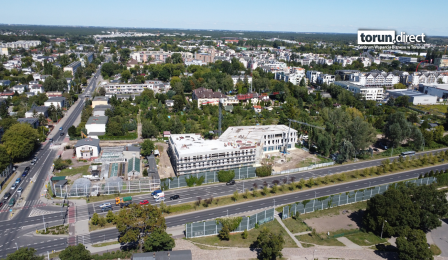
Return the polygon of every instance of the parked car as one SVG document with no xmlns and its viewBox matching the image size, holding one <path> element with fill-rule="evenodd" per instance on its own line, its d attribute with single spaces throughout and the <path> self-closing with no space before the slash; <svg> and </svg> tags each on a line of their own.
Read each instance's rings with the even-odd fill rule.
<svg viewBox="0 0 448 260">
<path fill-rule="evenodd" d="M 17 184 L 15 183 L 11 186 L 11 190 L 14 190 L 17 186 Z"/>
<path fill-rule="evenodd" d="M 31 168 L 27 166 L 25 169 L 25 171 L 29 171 L 30 169 Z"/>
<path fill-rule="evenodd" d="M 180 199 L 180 196 L 178 195 L 174 195 L 170 197 L 170 200 L 173 200 Z"/>
<path fill-rule="evenodd" d="M 149 201 L 147 200 L 142 200 L 144 201 L 140 201 L 140 205 L 144 205 L 149 204 Z"/>
<path fill-rule="evenodd" d="M 99 204 L 101 205 L 98 207 L 102 208 L 105 207 L 109 207 L 110 206 L 111 208 L 112 204 L 108 202 L 106 203 Z"/>
<path fill-rule="evenodd" d="M 15 184 L 19 184 L 21 181 L 20 177 L 19 179 L 18 177 L 15 182 Z"/>
<path fill-rule="evenodd" d="M 34 166 L 35 164 L 35 162 L 33 161 L 31 161 L 30 165 Z"/>
<path fill-rule="evenodd" d="M 22 193 L 23 189 L 22 187 L 19 187 L 17 191 L 18 193 Z"/>
<path fill-rule="evenodd" d="M 28 171 L 24 171 L 22 174 L 22 177 L 26 177 L 28 173 Z"/>
<path fill-rule="evenodd" d="M 3 199 L 6 200 L 10 198 L 11 194 L 9 192 L 5 193 L 5 194 Z"/>
<path fill-rule="evenodd" d="M 227 181 L 226 185 L 235 185 L 236 184 L 235 180 L 232 180 L 228 182 Z"/>
</svg>

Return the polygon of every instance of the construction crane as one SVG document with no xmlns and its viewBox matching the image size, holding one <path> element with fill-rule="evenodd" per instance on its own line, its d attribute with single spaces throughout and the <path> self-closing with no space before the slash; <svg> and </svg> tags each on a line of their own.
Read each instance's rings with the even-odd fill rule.
<svg viewBox="0 0 448 260">
<path fill-rule="evenodd" d="M 323 127 L 312 125 L 304 122 L 296 121 L 298 120 L 288 119 L 289 123 L 288 133 L 286 137 L 286 140 L 283 151 L 282 153 L 286 154 L 287 152 L 288 145 L 290 136 L 291 122 L 293 122 L 304 125 L 311 127 L 317 128 L 323 130 L 325 130 L 325 128 Z M 309 145 L 310 147 L 310 143 L 308 140 Z"/>
</svg>

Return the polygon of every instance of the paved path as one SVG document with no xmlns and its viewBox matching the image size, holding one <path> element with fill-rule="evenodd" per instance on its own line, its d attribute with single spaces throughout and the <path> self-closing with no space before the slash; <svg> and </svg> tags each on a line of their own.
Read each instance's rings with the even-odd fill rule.
<svg viewBox="0 0 448 260">
<path fill-rule="evenodd" d="M 345 237 L 338 237 L 337 240 L 342 243 L 347 247 L 353 249 L 362 249 L 362 247 L 354 243 L 347 238 Z"/>
<path fill-rule="evenodd" d="M 303 247 L 299 241 L 297 239 L 289 230 L 282 221 L 280 217 L 279 218 L 278 214 L 275 214 L 275 219 L 277 219 L 277 220 L 283 228 L 287 233 L 293 240 L 297 245 L 299 248 L 303 248 Z"/>
<path fill-rule="evenodd" d="M 435 229 L 430 232 L 430 236 L 431 236 L 433 242 L 440 248 L 442 252 L 441 256 L 446 257 L 448 257 L 448 224 L 444 221 L 448 221 L 446 219 L 442 221 L 442 226 Z"/>
</svg>

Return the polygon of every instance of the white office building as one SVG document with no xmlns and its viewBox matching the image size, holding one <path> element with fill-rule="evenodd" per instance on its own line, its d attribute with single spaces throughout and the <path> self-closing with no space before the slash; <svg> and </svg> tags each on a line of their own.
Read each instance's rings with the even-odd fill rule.
<svg viewBox="0 0 448 260">
<path fill-rule="evenodd" d="M 273 152 L 283 150 L 287 144 L 287 149 L 295 149 L 294 145 L 297 141 L 297 131 L 284 125 L 263 125 L 261 126 L 240 126 L 230 127 L 216 140 L 205 140 L 198 134 L 171 134 L 169 141 L 169 148 L 168 152 L 174 169 L 178 175 L 211 171 L 216 171 L 248 166 L 253 166 L 261 161 L 263 153 Z"/>
<path fill-rule="evenodd" d="M 358 85 L 352 82 L 346 81 L 336 81 L 333 83 L 344 88 L 350 91 L 354 94 L 360 93 L 361 97 L 361 98 L 365 98 L 367 100 L 371 100 L 380 101 L 384 99 L 384 90 L 382 87 Z"/>
</svg>

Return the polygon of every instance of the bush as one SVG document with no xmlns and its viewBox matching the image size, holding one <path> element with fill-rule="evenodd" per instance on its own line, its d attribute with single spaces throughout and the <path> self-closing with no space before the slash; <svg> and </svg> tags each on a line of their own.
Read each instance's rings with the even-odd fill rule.
<svg viewBox="0 0 448 260">
<path fill-rule="evenodd" d="M 94 225 L 98 225 L 99 217 L 100 216 L 96 213 L 94 213 L 91 219 L 91 224 Z"/>
<path fill-rule="evenodd" d="M 221 182 L 228 182 L 232 180 L 235 176 L 235 172 L 232 170 L 226 171 L 222 170 L 218 172 L 218 180 Z"/>
<path fill-rule="evenodd" d="M 219 232 L 218 237 L 222 240 L 229 240 L 230 238 L 230 231 L 228 227 L 227 226 L 223 226 L 223 227 Z"/>
<path fill-rule="evenodd" d="M 59 159 L 54 160 L 54 168 L 57 170 L 62 170 L 66 168 L 70 165 L 72 164 L 72 163 L 71 159 L 63 160 L 61 158 L 57 158 Z"/>
<path fill-rule="evenodd" d="M 245 239 L 249 238 L 248 237 L 248 234 L 247 229 L 245 229 L 242 234 L 242 238 Z"/>
<path fill-rule="evenodd" d="M 264 177 L 271 176 L 272 172 L 272 166 L 270 165 L 265 165 L 267 166 L 263 166 L 256 168 L 256 173 L 257 177 Z"/>
</svg>

